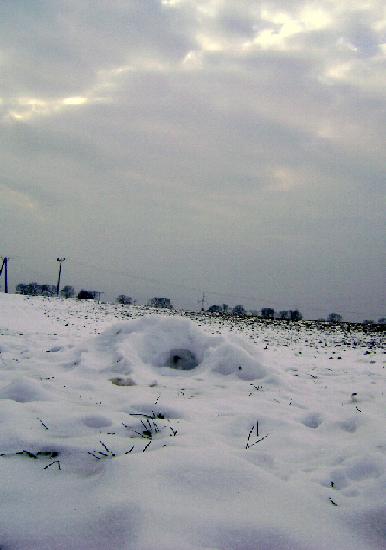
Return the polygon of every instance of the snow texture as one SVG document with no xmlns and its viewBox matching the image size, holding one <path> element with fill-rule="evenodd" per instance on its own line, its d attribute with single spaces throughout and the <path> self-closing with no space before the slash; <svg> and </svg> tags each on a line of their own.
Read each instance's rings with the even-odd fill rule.
<svg viewBox="0 0 386 550">
<path fill-rule="evenodd" d="M 378 550 L 386 547 L 386 498 L 385 379 L 381 333 L 301 323 L 276 323 L 156 313 L 141 308 L 0 294 L 0 549 L 7 550 L 105 549 L 252 550 Z"/>
</svg>

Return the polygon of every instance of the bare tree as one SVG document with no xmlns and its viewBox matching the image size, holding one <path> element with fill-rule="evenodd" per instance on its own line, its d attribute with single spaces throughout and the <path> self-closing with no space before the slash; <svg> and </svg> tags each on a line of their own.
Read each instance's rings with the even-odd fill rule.
<svg viewBox="0 0 386 550">
<path fill-rule="evenodd" d="M 291 318 L 291 312 L 287 310 L 283 310 L 279 312 L 279 318 L 283 320 L 290 320 Z"/>
<path fill-rule="evenodd" d="M 62 297 L 67 299 L 69 298 L 73 298 L 75 294 L 75 291 L 73 286 L 67 285 L 63 287 L 63 288 L 61 291 L 61 295 Z"/>
<path fill-rule="evenodd" d="M 261 316 L 265 319 L 274 319 L 274 313 L 275 313 L 273 308 L 262 308 L 261 311 Z"/>
<path fill-rule="evenodd" d="M 290 313 L 290 317 L 291 321 L 299 321 L 303 319 L 301 312 L 297 310 L 291 310 Z"/>
<path fill-rule="evenodd" d="M 116 300 L 117 302 L 118 303 L 122 305 L 132 305 L 133 303 L 133 298 L 129 296 L 122 294 L 118 296 Z"/>
<path fill-rule="evenodd" d="M 338 323 L 342 322 L 342 315 L 341 315 L 337 313 L 330 313 L 328 316 L 327 321 L 330 323 Z"/>
<path fill-rule="evenodd" d="M 233 309 L 232 311 L 233 315 L 242 316 L 246 315 L 246 311 L 243 305 L 236 305 Z"/>
</svg>

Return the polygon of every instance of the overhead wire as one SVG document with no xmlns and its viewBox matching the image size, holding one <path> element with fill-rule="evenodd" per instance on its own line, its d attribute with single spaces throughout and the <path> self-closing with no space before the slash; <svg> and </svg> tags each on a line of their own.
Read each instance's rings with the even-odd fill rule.
<svg viewBox="0 0 386 550">
<path fill-rule="evenodd" d="M 170 286 L 170 280 L 168 283 L 161 279 L 137 274 L 125 269 L 117 269 L 111 266 L 96 265 L 76 258 L 72 258 L 75 263 L 97 271 L 112 272 L 118 275 L 143 282 L 166 286 Z M 205 285 L 205 295 L 220 297 L 227 299 L 231 298 L 239 300 L 243 300 L 254 303 L 266 304 L 275 307 L 284 309 L 281 303 L 266 297 L 246 295 L 229 292 L 222 292 L 215 290 L 208 289 L 208 285 Z M 204 288 L 189 286 L 182 283 L 173 282 L 173 286 L 192 292 L 201 293 Z M 327 308 L 323 308 L 317 305 L 307 304 L 303 303 L 301 307 L 309 311 L 325 313 Z M 365 315 L 365 311 L 352 310 L 348 310 L 344 307 L 340 307 L 336 304 L 335 308 L 342 311 L 346 314 L 355 315 Z M 41 277 L 41 273 L 28 267 L 29 271 Z M 21 256 L 13 256 L 13 259 L 21 260 Z M 299 309 L 299 307 L 292 305 L 290 309 Z M 383 316 L 383 313 L 377 313 L 377 316 Z M 72 260 L 68 256 L 66 260 Z M 292 303 L 301 303 L 296 301 Z"/>
</svg>

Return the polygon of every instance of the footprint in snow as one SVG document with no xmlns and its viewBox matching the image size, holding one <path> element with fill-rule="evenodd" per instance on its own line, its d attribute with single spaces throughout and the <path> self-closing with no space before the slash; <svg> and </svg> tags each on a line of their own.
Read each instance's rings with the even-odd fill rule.
<svg viewBox="0 0 386 550">
<path fill-rule="evenodd" d="M 323 416 L 319 413 L 311 413 L 301 419 L 301 423 L 305 426 L 309 428 L 316 429 L 321 425 L 323 421 Z"/>
<path fill-rule="evenodd" d="M 82 420 L 83 424 L 91 428 L 99 428 L 108 427 L 112 425 L 112 420 L 102 415 L 89 415 L 82 418 Z"/>
</svg>

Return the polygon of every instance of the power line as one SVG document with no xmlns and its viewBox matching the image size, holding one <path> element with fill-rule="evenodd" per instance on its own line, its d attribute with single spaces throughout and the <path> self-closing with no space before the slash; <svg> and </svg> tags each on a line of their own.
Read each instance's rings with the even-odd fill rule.
<svg viewBox="0 0 386 550">
<path fill-rule="evenodd" d="M 167 285 L 170 284 L 162 280 L 132 273 L 132 272 L 122 270 L 118 270 L 110 267 L 98 266 L 88 263 L 82 261 L 76 260 L 78 264 L 91 268 L 95 270 L 100 271 L 112 272 L 129 278 L 151 283 Z M 201 290 L 198 288 L 190 287 L 181 283 L 172 283 L 176 286 L 188 290 L 195 292 L 199 292 Z"/>
<path fill-rule="evenodd" d="M 268 304 L 277 308 L 286 309 L 280 303 L 269 298 L 262 298 L 258 296 L 245 295 L 241 294 L 235 294 L 231 292 L 221 292 L 213 290 L 206 290 L 199 302 L 201 304 L 208 303 L 207 296 L 216 296 L 228 299 L 232 298 L 236 300 L 244 300 L 250 303 Z M 87 262 L 76 259 L 76 263 L 97 271 L 112 272 L 118 275 L 143 282 L 160 285 L 170 286 L 171 282 L 167 282 L 163 280 L 136 274 L 127 270 L 121 270 L 110 267 L 100 266 Z M 173 286 L 195 293 L 202 292 L 198 287 L 193 287 L 180 283 L 173 283 Z M 322 308 L 317 305 L 312 305 L 303 304 L 302 308 L 315 312 L 325 313 L 328 308 Z M 333 309 L 342 310 L 345 314 L 356 315 L 366 315 L 365 311 L 360 311 L 348 310 L 344 307 L 340 307 L 336 304 Z M 377 313 L 376 316 L 382 316 L 384 313 Z M 291 309 L 300 309 L 297 307 L 291 307 L 287 306 Z M 15 256 L 15 258 L 20 258 L 20 256 Z M 36 274 L 36 271 L 30 270 Z M 71 261 L 71 258 L 66 259 Z"/>
</svg>

